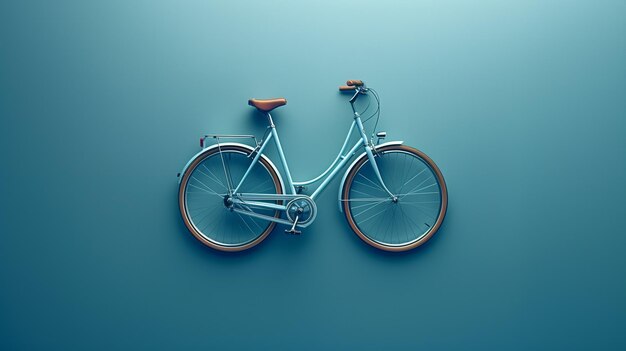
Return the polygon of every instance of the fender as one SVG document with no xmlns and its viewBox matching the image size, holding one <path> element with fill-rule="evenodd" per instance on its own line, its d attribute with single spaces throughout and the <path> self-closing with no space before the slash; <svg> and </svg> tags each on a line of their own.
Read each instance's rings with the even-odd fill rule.
<svg viewBox="0 0 626 351">
<path fill-rule="evenodd" d="M 358 156 L 350 165 L 346 170 L 341 180 L 339 187 L 338 197 L 338 201 L 339 211 L 343 213 L 342 199 L 342 195 L 346 178 L 351 170 L 355 165 L 359 161 L 363 158 L 367 157 L 367 154 L 364 152 Z M 394 145 L 402 145 L 405 141 L 392 141 L 384 143 L 374 146 L 374 150 L 384 147 Z"/>
<path fill-rule="evenodd" d="M 179 174 L 178 177 L 178 184 L 180 185 L 182 178 L 187 169 L 194 160 L 199 157 L 206 152 L 214 149 L 218 147 L 218 144 L 215 144 L 208 147 L 204 148 L 190 159 Z M 283 192 L 285 188 L 281 174 L 277 168 L 274 164 L 268 157 L 263 154 L 262 153 L 260 157 L 264 159 L 276 173 L 278 176 Z M 219 146 L 236 146 L 244 148 L 252 152 L 254 148 L 248 145 L 239 143 L 231 142 L 224 143 L 220 143 Z"/>
</svg>

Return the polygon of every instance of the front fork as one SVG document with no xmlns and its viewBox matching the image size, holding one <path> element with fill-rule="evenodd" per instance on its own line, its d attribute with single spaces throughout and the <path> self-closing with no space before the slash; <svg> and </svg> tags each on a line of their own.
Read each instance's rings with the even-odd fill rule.
<svg viewBox="0 0 626 351">
<path fill-rule="evenodd" d="M 398 197 L 391 192 L 386 186 L 383 180 L 373 153 L 373 148 L 368 141 L 367 137 L 365 133 L 363 125 L 359 114 L 355 110 L 354 114 L 357 125 L 362 137 L 366 154 L 370 162 L 376 176 L 378 180 L 383 188 L 388 194 L 393 202 L 397 202 Z"/>
</svg>

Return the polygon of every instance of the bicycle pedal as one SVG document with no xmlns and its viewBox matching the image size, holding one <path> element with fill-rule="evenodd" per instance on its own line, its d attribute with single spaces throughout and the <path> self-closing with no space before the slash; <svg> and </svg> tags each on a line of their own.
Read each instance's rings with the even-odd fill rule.
<svg viewBox="0 0 626 351">
<path fill-rule="evenodd" d="M 296 235 L 302 234 L 301 233 L 301 231 L 295 229 L 298 222 L 299 218 L 297 215 L 294 221 L 293 224 L 290 229 L 285 229 L 285 232 L 289 234 Z"/>
</svg>

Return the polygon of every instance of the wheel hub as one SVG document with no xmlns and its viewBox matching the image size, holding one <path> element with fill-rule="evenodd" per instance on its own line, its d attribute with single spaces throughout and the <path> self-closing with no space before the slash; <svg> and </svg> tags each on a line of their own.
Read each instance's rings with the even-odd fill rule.
<svg viewBox="0 0 626 351">
<path fill-rule="evenodd" d="M 224 202 L 225 207 L 229 209 L 233 207 L 233 203 L 232 198 L 230 195 L 225 195 L 223 200 Z"/>
</svg>

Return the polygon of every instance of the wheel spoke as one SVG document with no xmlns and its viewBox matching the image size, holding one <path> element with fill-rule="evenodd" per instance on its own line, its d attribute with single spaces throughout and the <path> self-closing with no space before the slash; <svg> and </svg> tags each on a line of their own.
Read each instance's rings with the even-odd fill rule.
<svg viewBox="0 0 626 351">
<path fill-rule="evenodd" d="M 440 201 L 404 201 L 404 200 L 400 203 L 404 204 L 411 203 L 415 204 L 419 204 L 440 203 Z"/>
<path fill-rule="evenodd" d="M 428 169 L 424 168 L 423 170 L 418 173 L 402 184 L 399 191 L 401 191 L 404 186 L 420 175 Z"/>
<path fill-rule="evenodd" d="M 418 207 L 418 205 L 413 204 L 409 204 L 407 205 L 411 206 L 421 212 L 428 217 L 434 221 L 435 219 L 432 215 L 426 212 L 422 209 Z"/>
<path fill-rule="evenodd" d="M 235 212 L 239 218 L 241 218 L 242 221 L 250 231 L 254 236 L 255 234 L 255 233 L 247 223 L 241 215 L 240 213 L 236 212 Z"/>
<path fill-rule="evenodd" d="M 205 187 L 204 189 L 200 187 L 196 186 L 192 184 L 188 184 L 191 186 L 199 189 L 204 190 L 212 194 L 219 195 L 216 191 L 202 182 L 194 176 L 192 176 L 193 179 L 197 181 Z"/>
<path fill-rule="evenodd" d="M 374 185 L 374 188 L 378 190 L 379 189 L 383 190 L 382 189 L 380 184 L 375 182 L 371 180 L 367 177 L 361 173 L 359 173 L 359 177 L 360 176 L 366 180 L 370 183 Z"/>
<path fill-rule="evenodd" d="M 406 215 L 406 212 L 401 208 L 400 207 L 401 211 L 405 214 L 404 218 L 405 217 L 407 221 L 410 225 L 410 227 L 416 228 L 418 231 L 420 227 L 411 217 L 411 216 Z M 407 236 L 407 241 L 412 240 L 412 239 Z M 411 231 L 411 235 L 413 235 L 415 231 Z M 418 238 L 413 238 L 416 239 Z"/>
<path fill-rule="evenodd" d="M 422 182 L 415 187 L 409 191 L 408 190 L 407 194 L 411 194 L 428 188 L 432 186 L 437 185 L 436 181 L 435 183 L 434 183 L 421 188 L 417 189 L 423 182 Z"/>
<path fill-rule="evenodd" d="M 390 198 L 359 198 L 355 199 L 343 199 L 340 201 L 351 202 L 362 202 L 381 201 L 390 200 Z"/>
<path fill-rule="evenodd" d="M 363 195 L 369 196 L 372 195 L 361 191 L 360 191 L 353 189 L 352 190 L 352 191 Z"/>
<path fill-rule="evenodd" d="M 366 204 L 362 204 L 354 206 L 352 206 L 352 208 L 353 210 L 359 208 L 366 206 L 368 206 L 372 204 L 369 202 Z M 388 200 L 390 199 L 381 199 L 383 200 L 374 201 L 374 203 L 380 203 Z"/>
<path fill-rule="evenodd" d="M 374 218 L 379 215 L 383 212 L 387 211 L 388 209 L 389 208 L 384 208 L 384 209 L 378 212 L 371 216 L 360 222 L 362 224 Z"/>
<path fill-rule="evenodd" d="M 228 190 L 227 186 L 205 165 L 207 164 L 202 164 L 203 167 L 209 172 L 211 176 L 209 177 L 211 178 L 217 183 L 218 183 L 224 187 L 224 189 Z M 202 171 L 198 170 L 200 172 L 204 174 Z"/>
<path fill-rule="evenodd" d="M 354 217 L 356 217 L 376 207 L 384 203 L 385 202 L 377 202 L 379 203 L 371 204 L 367 209 L 363 210 L 357 214 L 354 215 Z"/>
<path fill-rule="evenodd" d="M 354 180 L 354 183 L 362 185 L 370 188 L 376 190 L 383 190 L 380 186 L 376 187 L 374 187 L 368 184 L 365 184 L 365 183 Z"/>
<path fill-rule="evenodd" d="M 269 181 L 270 183 L 270 179 L 266 179 L 266 180 L 261 183 L 260 183 L 256 185 L 252 188 L 246 191 L 248 193 L 255 193 L 259 187 L 268 183 Z M 265 189 L 267 189 L 266 187 Z"/>
</svg>

